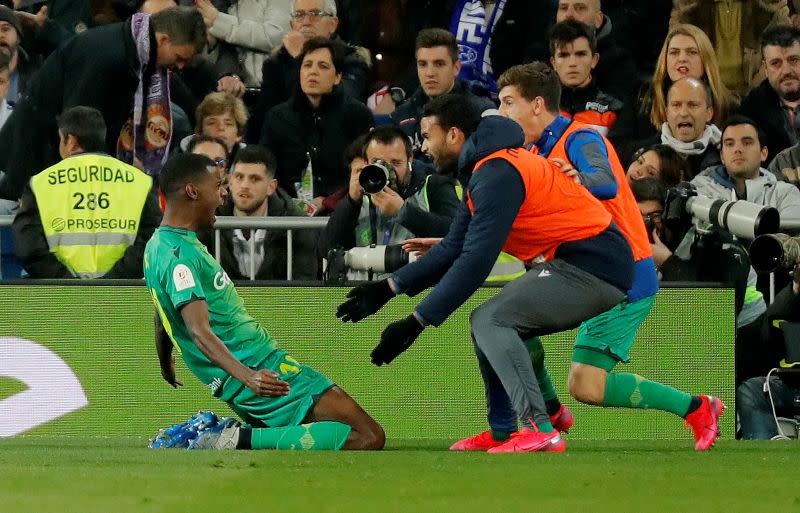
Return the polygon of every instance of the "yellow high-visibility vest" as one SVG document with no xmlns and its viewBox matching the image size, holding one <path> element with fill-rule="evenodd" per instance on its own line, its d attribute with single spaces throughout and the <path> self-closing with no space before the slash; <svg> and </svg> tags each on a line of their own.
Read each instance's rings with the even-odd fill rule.
<svg viewBox="0 0 800 513">
<path fill-rule="evenodd" d="M 138 231 L 142 210 L 152 187 L 152 178 L 138 169 L 108 155 L 95 153 L 83 153 L 69 157 L 37 174 L 31 180 L 31 187 L 37 202 L 44 231 L 50 250 L 70 271 L 74 276 L 82 278 L 96 278 L 105 275 L 123 255 L 128 247 L 134 243 Z"/>
</svg>

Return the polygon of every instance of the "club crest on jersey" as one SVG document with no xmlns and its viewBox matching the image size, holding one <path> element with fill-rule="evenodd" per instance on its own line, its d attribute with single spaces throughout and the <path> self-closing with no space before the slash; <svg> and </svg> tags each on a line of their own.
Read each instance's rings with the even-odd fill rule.
<svg viewBox="0 0 800 513">
<path fill-rule="evenodd" d="M 222 290 L 226 286 L 232 283 L 232 282 L 226 272 L 220 271 L 215 274 L 213 282 L 214 287 L 218 290 Z"/>
<path fill-rule="evenodd" d="M 195 287 L 195 281 L 191 270 L 184 264 L 177 264 L 173 270 L 172 278 L 176 291 L 180 291 Z"/>
</svg>

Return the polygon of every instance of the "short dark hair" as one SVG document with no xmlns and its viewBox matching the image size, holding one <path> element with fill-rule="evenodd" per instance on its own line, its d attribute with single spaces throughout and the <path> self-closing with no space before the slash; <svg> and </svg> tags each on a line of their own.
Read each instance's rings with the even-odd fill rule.
<svg viewBox="0 0 800 513">
<path fill-rule="evenodd" d="M 277 167 L 277 160 L 273 152 L 264 146 L 256 145 L 248 145 L 238 150 L 231 167 L 231 171 L 238 163 L 251 164 L 260 164 L 264 166 L 268 178 L 275 178 Z"/>
<path fill-rule="evenodd" d="M 631 181 L 631 188 L 634 196 L 637 202 L 652 201 L 657 201 L 663 205 L 665 200 L 667 187 L 662 180 L 653 177 L 649 177 L 638 180 Z"/>
<path fill-rule="evenodd" d="M 764 55 L 764 50 L 766 46 L 778 46 L 782 48 L 787 48 L 793 46 L 795 42 L 800 42 L 800 30 L 792 25 L 776 25 L 763 31 L 760 38 L 760 43 L 763 59 Z"/>
<path fill-rule="evenodd" d="M 205 173 L 210 173 L 211 169 L 216 169 L 214 162 L 205 155 L 192 153 L 179 153 L 169 158 L 167 162 L 161 170 L 159 174 L 159 186 L 166 199 L 175 198 L 176 194 L 183 189 L 186 184 L 196 179 Z"/>
<path fill-rule="evenodd" d="M 101 112 L 95 108 L 84 106 L 76 106 L 66 110 L 57 118 L 58 129 L 64 137 L 71 135 L 75 137 L 79 146 L 86 152 L 100 152 L 106 150 L 106 138 L 107 130 L 105 121 Z"/>
<path fill-rule="evenodd" d="M 363 141 L 364 153 L 371 142 L 376 141 L 381 144 L 388 145 L 399 139 L 404 143 L 406 155 L 409 159 L 413 156 L 413 147 L 409 138 L 398 126 L 392 125 L 382 125 L 365 134 L 364 143 Z"/>
<path fill-rule="evenodd" d="M 767 145 L 766 135 L 754 120 L 744 115 L 732 115 L 726 119 L 721 128 L 721 140 L 724 136 L 724 134 L 727 129 L 732 126 L 743 125 L 750 125 L 755 129 L 759 142 L 760 148 L 766 147 Z"/>
<path fill-rule="evenodd" d="M 569 44 L 578 39 L 583 38 L 587 40 L 592 53 L 597 53 L 597 41 L 595 28 L 591 26 L 572 19 L 568 19 L 554 25 L 549 32 L 549 42 L 551 55 L 555 57 L 557 49 Z"/>
<path fill-rule="evenodd" d="M 465 96 L 451 93 L 438 96 L 426 103 L 423 109 L 423 117 L 436 117 L 438 125 L 447 130 L 453 127 L 458 128 L 467 137 L 475 131 L 481 119 L 481 115 L 476 108 Z"/>
<path fill-rule="evenodd" d="M 227 159 L 229 156 L 227 147 L 224 141 L 220 138 L 212 136 L 202 134 L 198 134 L 191 137 L 187 145 L 187 152 L 192 153 L 199 144 L 206 143 L 212 143 L 219 144 L 223 149 L 225 153 Z"/>
<path fill-rule="evenodd" d="M 0 71 L 6 70 L 9 69 L 10 62 L 11 58 L 10 56 L 4 53 L 0 52 Z"/>
<path fill-rule="evenodd" d="M 342 43 L 329 38 L 317 37 L 306 41 L 303 46 L 302 52 L 299 58 L 300 62 L 302 62 L 307 54 L 320 49 L 326 48 L 330 51 L 333 65 L 337 73 L 342 73 L 344 62 L 345 49 Z"/>
<path fill-rule="evenodd" d="M 670 187 L 676 185 L 685 179 L 689 174 L 686 160 L 677 153 L 672 147 L 665 144 L 656 144 L 638 149 L 633 155 L 631 162 L 636 161 L 640 156 L 649 151 L 653 151 L 658 155 L 660 163 L 660 179 L 666 186 Z"/>
<path fill-rule="evenodd" d="M 415 52 L 422 48 L 432 48 L 442 46 L 446 48 L 454 64 L 459 58 L 459 50 L 457 42 L 454 35 L 447 30 L 440 28 L 428 28 L 420 31 L 417 36 L 415 46 Z"/>
<path fill-rule="evenodd" d="M 186 45 L 191 44 L 194 48 L 196 53 L 202 52 L 207 42 L 207 30 L 201 14 L 194 7 L 179 6 L 167 8 L 150 16 L 151 25 L 154 32 L 160 32 L 169 35 L 172 43 L 178 45 Z"/>
<path fill-rule="evenodd" d="M 526 100 L 531 101 L 538 96 L 544 99 L 548 112 L 555 114 L 560 113 L 561 83 L 558 74 L 546 64 L 538 61 L 527 64 L 513 66 L 505 71 L 498 80 L 498 90 L 508 86 L 514 86 Z"/>
</svg>

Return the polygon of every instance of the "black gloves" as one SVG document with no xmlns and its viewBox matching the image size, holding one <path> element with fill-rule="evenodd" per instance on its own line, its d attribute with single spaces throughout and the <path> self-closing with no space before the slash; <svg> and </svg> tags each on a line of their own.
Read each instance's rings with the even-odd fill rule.
<svg viewBox="0 0 800 513">
<path fill-rule="evenodd" d="M 369 282 L 356 286 L 347 293 L 346 297 L 350 298 L 338 306 L 336 314 L 343 322 L 357 322 L 375 313 L 385 304 L 396 295 L 389 285 L 388 279 L 384 279 L 376 282 Z"/>
<path fill-rule="evenodd" d="M 371 353 L 371 359 L 372 363 L 378 366 L 392 362 L 397 356 L 409 348 L 425 328 L 412 314 L 404 319 L 389 324 L 382 333 L 380 342 Z"/>
</svg>

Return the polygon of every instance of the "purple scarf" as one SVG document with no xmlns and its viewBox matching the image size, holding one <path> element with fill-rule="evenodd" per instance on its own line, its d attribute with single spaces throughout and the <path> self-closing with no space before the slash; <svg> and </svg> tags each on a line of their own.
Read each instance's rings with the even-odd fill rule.
<svg viewBox="0 0 800 513">
<path fill-rule="evenodd" d="M 139 83 L 134 97 L 133 118 L 128 120 L 123 127 L 117 143 L 117 156 L 122 160 L 142 169 L 149 175 L 156 178 L 167 159 L 172 135 L 169 84 L 169 77 L 166 69 L 156 67 L 156 71 L 149 77 L 144 76 L 151 57 L 149 15 L 138 13 L 132 17 L 132 32 L 140 65 L 138 71 Z M 143 89 L 146 82 L 148 86 L 146 96 Z"/>
</svg>

